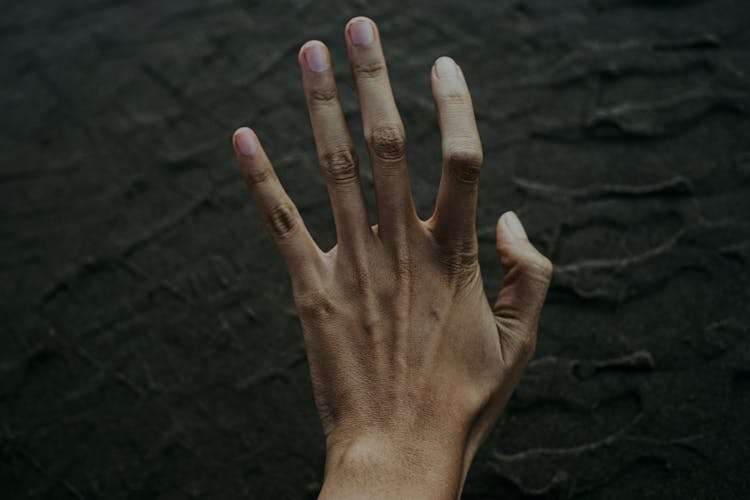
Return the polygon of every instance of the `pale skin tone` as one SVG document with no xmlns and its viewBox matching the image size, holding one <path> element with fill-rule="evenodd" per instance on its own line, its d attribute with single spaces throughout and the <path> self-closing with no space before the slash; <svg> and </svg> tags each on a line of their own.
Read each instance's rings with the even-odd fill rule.
<svg viewBox="0 0 750 500">
<path fill-rule="evenodd" d="M 319 41 L 306 42 L 298 55 L 318 157 L 330 197 L 336 227 L 337 245 L 326 253 L 316 245 L 293 202 L 284 191 L 254 131 L 244 127 L 234 132 L 233 141 L 240 169 L 291 276 L 294 298 L 303 329 L 316 404 L 326 437 L 327 457 L 321 498 L 373 498 L 450 499 L 459 498 L 472 458 L 492 429 L 534 351 L 538 321 L 552 273 L 552 264 L 531 245 L 517 216 L 511 211 L 500 216 L 496 228 L 498 255 L 506 274 L 499 294 L 492 306 L 485 294 L 477 257 L 476 211 L 478 178 L 484 160 L 467 83 L 461 69 L 448 57 L 439 58 L 432 67 L 430 77 L 441 133 L 443 169 L 434 212 L 428 220 L 420 220 L 416 213 L 409 185 L 404 128 L 393 98 L 377 27 L 372 20 L 361 17 L 352 19 L 344 29 L 348 54 L 357 88 L 377 205 L 377 226 L 370 226 L 359 174 L 358 159 L 341 108 L 327 48 Z"/>
</svg>

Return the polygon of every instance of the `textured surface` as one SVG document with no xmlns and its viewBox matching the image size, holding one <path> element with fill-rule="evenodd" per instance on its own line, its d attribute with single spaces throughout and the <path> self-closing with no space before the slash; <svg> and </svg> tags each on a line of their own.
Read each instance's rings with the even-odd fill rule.
<svg viewBox="0 0 750 500">
<path fill-rule="evenodd" d="M 328 200 L 318 173 L 295 55 L 304 40 L 317 37 L 330 44 L 346 112 L 359 145 L 361 128 L 343 48 L 343 25 L 350 16 L 363 13 L 379 21 L 396 94 L 407 129 L 413 187 L 421 216 L 429 216 L 439 179 L 439 145 L 427 73 L 436 56 L 450 54 L 463 65 L 475 99 L 487 160 L 480 187 L 479 232 L 487 291 L 494 296 L 502 275 L 493 248 L 495 217 L 515 207 L 536 243 L 557 265 L 549 302 L 543 315 L 537 356 L 471 472 L 465 498 L 750 498 L 750 225 L 750 4 L 744 0 L 619 0 L 423 2 L 383 1 L 82 0 L 62 1 L 5 2 L 0 27 L 0 208 L 0 489 L 2 498 L 306 498 L 319 489 L 324 451 L 288 280 L 234 166 L 229 134 L 239 125 L 250 124 L 258 130 L 284 182 L 323 247 L 334 244 Z M 362 180 L 371 191 L 372 177 L 365 165 Z"/>
</svg>

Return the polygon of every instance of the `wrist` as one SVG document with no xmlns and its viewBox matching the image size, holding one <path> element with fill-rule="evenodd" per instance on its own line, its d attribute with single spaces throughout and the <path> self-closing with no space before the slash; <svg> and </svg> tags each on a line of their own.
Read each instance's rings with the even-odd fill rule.
<svg viewBox="0 0 750 500">
<path fill-rule="evenodd" d="M 460 441 L 442 440 L 428 441 L 410 438 L 404 439 L 396 438 L 392 435 L 363 435 L 347 439 L 328 439 L 324 482 L 319 499 L 327 500 L 341 498 L 371 498 L 456 499 L 460 495 L 468 466 L 465 462 L 471 459 L 466 447 Z"/>
</svg>

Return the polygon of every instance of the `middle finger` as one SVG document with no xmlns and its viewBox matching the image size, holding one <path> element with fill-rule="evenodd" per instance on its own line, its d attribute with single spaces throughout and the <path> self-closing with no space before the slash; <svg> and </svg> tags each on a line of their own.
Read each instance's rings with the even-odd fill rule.
<svg viewBox="0 0 750 500">
<path fill-rule="evenodd" d="M 358 93 L 364 132 L 372 167 L 381 237 L 404 241 L 406 230 L 410 224 L 418 222 L 410 189 L 406 160 L 404 127 L 393 97 L 378 31 L 374 21 L 364 17 L 358 17 L 350 20 L 346 27 L 347 48 Z"/>
<path fill-rule="evenodd" d="M 341 106 L 331 64 L 330 55 L 325 45 L 318 41 L 309 41 L 300 49 L 299 58 L 307 102 L 320 164 L 326 180 L 337 232 L 337 243 L 342 246 L 356 248 L 364 241 L 369 229 L 366 205 L 360 180 L 356 150 L 351 139 Z"/>
</svg>

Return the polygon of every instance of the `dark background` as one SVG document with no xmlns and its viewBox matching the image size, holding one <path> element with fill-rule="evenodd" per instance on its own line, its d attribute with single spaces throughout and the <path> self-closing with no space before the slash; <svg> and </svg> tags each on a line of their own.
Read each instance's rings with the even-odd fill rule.
<svg viewBox="0 0 750 500">
<path fill-rule="evenodd" d="M 303 344 L 286 275 L 234 165 L 229 136 L 244 123 L 256 127 L 283 181 L 322 247 L 331 247 L 334 235 L 326 193 L 318 171 L 295 55 L 303 41 L 317 37 L 330 45 L 346 113 L 360 147 L 361 128 L 343 43 L 343 26 L 352 15 L 369 15 L 379 23 L 396 95 L 410 140 L 410 173 L 420 215 L 429 216 L 440 174 L 439 146 L 428 76 L 433 59 L 446 53 L 462 64 L 474 96 L 487 162 L 481 180 L 478 220 L 482 262 L 488 293 L 494 297 L 502 276 L 494 251 L 494 222 L 505 209 L 516 209 L 539 247 L 557 266 L 541 325 L 537 355 L 470 473 L 464 498 L 750 498 L 750 225 L 750 1 L 591 0 L 410 2 L 402 1 L 53 0 L 3 2 L 0 24 L 0 302 L 0 498 L 306 498 L 318 492 L 325 449 L 312 398 Z M 371 192 L 372 176 L 363 164 L 363 183 Z"/>
</svg>

